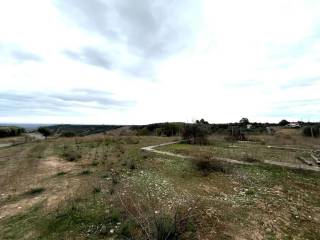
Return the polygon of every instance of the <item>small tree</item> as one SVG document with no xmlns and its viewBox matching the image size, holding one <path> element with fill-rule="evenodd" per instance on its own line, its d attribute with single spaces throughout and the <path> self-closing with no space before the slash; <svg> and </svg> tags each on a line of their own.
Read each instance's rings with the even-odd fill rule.
<svg viewBox="0 0 320 240">
<path fill-rule="evenodd" d="M 192 144 L 206 144 L 208 143 L 208 139 L 207 138 L 209 134 L 209 129 L 207 124 L 195 123 L 197 124 L 185 124 L 182 134 L 183 138 L 187 140 Z"/>
<path fill-rule="evenodd" d="M 239 121 L 240 125 L 244 125 L 242 126 L 249 124 L 250 123 L 248 119 L 249 118 L 243 118 Z"/>
<path fill-rule="evenodd" d="M 279 124 L 281 126 L 285 126 L 290 123 L 286 120 L 284 119 L 280 121 Z"/>
<path fill-rule="evenodd" d="M 303 136 L 310 137 L 319 137 L 320 133 L 320 125 L 308 125 L 310 126 L 305 126 L 302 130 L 302 132 Z"/>
<path fill-rule="evenodd" d="M 48 128 L 44 127 L 40 127 L 39 129 L 38 127 L 38 132 L 40 133 L 46 138 L 52 134 L 50 130 Z"/>
<path fill-rule="evenodd" d="M 202 118 L 201 120 L 196 120 L 196 123 L 199 124 L 210 124 Z"/>
</svg>

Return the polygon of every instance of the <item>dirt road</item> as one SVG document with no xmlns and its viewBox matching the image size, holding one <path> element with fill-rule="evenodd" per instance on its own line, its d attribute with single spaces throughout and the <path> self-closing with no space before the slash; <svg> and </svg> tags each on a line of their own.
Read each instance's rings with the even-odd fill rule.
<svg viewBox="0 0 320 240">
<path fill-rule="evenodd" d="M 258 165 L 262 163 L 265 164 L 283 167 L 293 169 L 299 169 L 320 172 L 320 168 L 315 166 L 308 166 L 304 164 L 296 164 L 283 162 L 279 162 L 270 160 L 264 160 L 260 163 L 251 163 L 243 161 L 233 159 L 217 157 L 214 157 L 215 160 L 222 161 L 234 164 L 247 165 Z M 169 142 L 167 143 L 150 146 L 145 147 L 141 148 L 141 150 L 159 154 L 163 155 L 168 156 L 176 157 L 186 159 L 192 159 L 192 157 L 190 156 L 186 156 L 169 152 L 154 149 L 163 146 L 171 145 L 176 144 L 182 142 L 180 141 L 176 141 L 174 142 Z"/>
</svg>

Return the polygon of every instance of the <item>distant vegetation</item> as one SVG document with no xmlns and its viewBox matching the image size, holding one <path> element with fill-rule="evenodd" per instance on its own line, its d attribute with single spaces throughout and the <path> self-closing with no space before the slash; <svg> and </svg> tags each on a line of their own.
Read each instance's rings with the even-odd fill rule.
<svg viewBox="0 0 320 240">
<path fill-rule="evenodd" d="M 69 131 L 65 132 L 64 132 L 59 136 L 64 137 L 75 137 L 76 136 L 75 132 Z"/>
<path fill-rule="evenodd" d="M 188 141 L 189 143 L 194 144 L 201 144 L 201 145 L 209 143 L 207 138 L 210 132 L 209 124 L 204 122 L 198 122 L 195 124 L 186 124 L 184 125 L 183 134 L 182 133 L 183 139 L 189 140 Z"/>
<path fill-rule="evenodd" d="M 105 132 L 122 127 L 123 126 L 117 125 L 55 125 L 53 126 L 46 127 L 54 134 L 59 135 L 66 137 L 77 136 L 84 136 L 92 134 L 100 133 Z"/>
<path fill-rule="evenodd" d="M 131 129 L 136 131 L 137 133 L 137 135 L 147 135 L 166 136 L 176 136 L 180 135 L 182 130 L 183 130 L 184 123 L 170 123 L 166 122 L 168 123 L 158 123 L 146 125 L 132 126 Z"/>
<path fill-rule="evenodd" d="M 320 135 L 320 124 L 315 124 L 317 125 L 310 125 L 303 127 L 302 132 L 304 136 L 309 137 L 319 137 Z"/>
<path fill-rule="evenodd" d="M 279 126 L 285 126 L 290 123 L 286 120 L 284 119 L 279 122 Z"/>
<path fill-rule="evenodd" d="M 38 130 L 39 134 L 40 132 L 44 137 L 48 137 L 48 136 L 52 135 L 52 133 L 49 128 L 45 127 L 39 127 Z"/>
<path fill-rule="evenodd" d="M 26 131 L 25 130 L 24 128 L 16 127 L 13 126 L 11 127 L 4 126 L 6 127 L 0 127 L 0 138 L 6 137 L 19 136 Z"/>
</svg>

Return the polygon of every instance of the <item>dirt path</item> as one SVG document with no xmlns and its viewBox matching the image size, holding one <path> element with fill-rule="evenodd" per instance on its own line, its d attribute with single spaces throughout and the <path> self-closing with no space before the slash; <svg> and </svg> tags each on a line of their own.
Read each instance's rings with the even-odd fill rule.
<svg viewBox="0 0 320 240">
<path fill-rule="evenodd" d="M 290 163 L 280 162 L 269 160 L 264 160 L 260 163 L 251 163 L 243 161 L 233 159 L 217 157 L 214 157 L 215 161 L 216 160 L 222 161 L 234 164 L 247 165 L 258 165 L 262 163 L 270 165 L 278 166 L 293 169 L 299 169 L 320 172 L 320 168 L 319 167 L 309 166 L 302 164 L 296 164 Z M 180 141 L 174 141 L 176 142 L 171 142 L 150 146 L 149 146 L 141 148 L 141 150 L 159 154 L 169 156 L 187 159 L 191 159 L 194 158 L 190 156 L 186 156 L 169 152 L 154 149 L 163 146 L 171 145 L 176 144 L 182 142 Z"/>
<path fill-rule="evenodd" d="M 1 148 L 0 154 L 0 220 L 13 216 L 19 213 L 27 211 L 31 207 L 38 203 L 43 202 L 46 208 L 51 208 L 56 206 L 72 193 L 81 185 L 77 176 L 72 173 L 80 168 L 74 162 L 67 162 L 53 155 L 51 142 L 43 141 L 37 141 L 8 148 Z M 42 188 L 45 190 L 38 194 L 28 194 L 28 191 L 35 188 Z M 61 172 L 66 176 L 55 176 Z"/>
</svg>

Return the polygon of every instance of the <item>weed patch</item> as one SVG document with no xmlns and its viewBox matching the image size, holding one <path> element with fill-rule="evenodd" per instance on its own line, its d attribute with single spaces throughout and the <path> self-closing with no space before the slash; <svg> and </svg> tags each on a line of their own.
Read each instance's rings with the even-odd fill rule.
<svg viewBox="0 0 320 240">
<path fill-rule="evenodd" d="M 29 195 L 33 196 L 31 195 L 36 195 L 40 194 L 45 191 L 45 188 L 41 187 L 36 187 L 38 188 L 33 188 L 28 191 L 24 194 Z"/>
<path fill-rule="evenodd" d="M 82 157 L 80 152 L 77 151 L 72 149 L 67 149 L 63 152 L 62 157 L 66 160 L 71 162 L 76 161 L 77 161 Z"/>
<path fill-rule="evenodd" d="M 226 164 L 220 161 L 213 159 L 208 155 L 203 154 L 202 156 L 199 156 L 191 160 L 194 167 L 199 171 L 200 171 L 203 176 L 207 176 L 208 175 L 212 172 L 216 172 L 227 173 L 228 171 L 228 167 L 227 169 Z"/>
<path fill-rule="evenodd" d="M 84 170 L 79 174 L 84 175 L 90 175 L 91 173 L 91 171 L 89 170 Z"/>
</svg>

